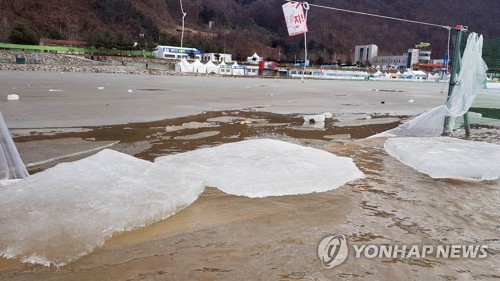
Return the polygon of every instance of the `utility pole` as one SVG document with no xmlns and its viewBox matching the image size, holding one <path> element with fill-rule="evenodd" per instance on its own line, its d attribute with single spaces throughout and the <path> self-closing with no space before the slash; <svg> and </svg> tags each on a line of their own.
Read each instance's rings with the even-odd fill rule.
<svg viewBox="0 0 500 281">
<path fill-rule="evenodd" d="M 460 70 L 461 66 L 461 52 L 460 48 L 461 46 L 462 36 L 465 30 L 462 25 L 456 25 L 457 33 L 454 54 L 453 58 L 452 69 L 450 76 L 449 87 L 448 92 L 447 99 L 446 103 L 448 104 L 456 84 L 457 84 L 457 76 Z M 451 134 L 452 128 L 450 128 L 450 118 L 452 117 L 446 116 L 443 131 L 443 136 L 448 136 Z M 470 136 L 470 129 L 469 116 L 467 111 L 463 116 L 464 120 L 464 127 L 466 132 L 466 136 Z"/>
</svg>

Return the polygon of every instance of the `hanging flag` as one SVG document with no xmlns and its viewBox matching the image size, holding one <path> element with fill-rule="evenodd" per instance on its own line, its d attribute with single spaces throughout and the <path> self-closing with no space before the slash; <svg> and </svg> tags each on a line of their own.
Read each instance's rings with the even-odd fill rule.
<svg viewBox="0 0 500 281">
<path fill-rule="evenodd" d="M 290 1 L 282 5 L 283 10 L 286 23 L 288 30 L 289 35 L 292 36 L 299 35 L 308 32 L 306 18 L 304 14 L 304 10 L 302 4 L 298 2 L 294 2 Z"/>
</svg>

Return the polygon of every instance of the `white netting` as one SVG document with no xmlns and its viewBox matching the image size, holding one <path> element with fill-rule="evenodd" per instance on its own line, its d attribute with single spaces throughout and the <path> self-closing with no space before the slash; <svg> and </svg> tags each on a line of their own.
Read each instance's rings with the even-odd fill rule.
<svg viewBox="0 0 500 281">
<path fill-rule="evenodd" d="M 467 112 L 476 98 L 479 90 L 484 89 L 484 82 L 487 78 L 486 73 L 487 68 L 486 64 L 482 58 L 483 38 L 475 33 L 472 33 L 468 38 L 467 44 L 461 62 L 461 70 L 458 75 L 456 84 L 454 88 L 451 96 L 447 103 L 450 112 L 450 116 L 455 117 L 461 116 Z"/>
<path fill-rule="evenodd" d="M 415 118 L 397 128 L 376 135 L 372 137 L 409 136 L 440 136 L 443 132 L 444 125 L 446 117 L 454 118 L 462 116 L 468 111 L 476 98 L 479 90 L 484 88 L 484 82 L 487 78 L 486 73 L 487 67 L 482 57 L 483 37 L 475 33 L 471 33 L 468 38 L 467 44 L 461 62 L 461 69 L 457 77 L 457 82 L 455 86 L 448 102 L 444 105 L 428 110 Z"/>
<path fill-rule="evenodd" d="M 20 179 L 28 176 L 29 175 L 19 155 L 16 147 L 13 141 L 6 125 L 3 118 L 2 114 L 0 112 L 0 180 Z"/>
</svg>

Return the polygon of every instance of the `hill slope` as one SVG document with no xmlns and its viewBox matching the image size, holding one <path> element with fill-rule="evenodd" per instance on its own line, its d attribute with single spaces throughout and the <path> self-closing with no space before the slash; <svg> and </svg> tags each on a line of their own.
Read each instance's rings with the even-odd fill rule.
<svg viewBox="0 0 500 281">
<path fill-rule="evenodd" d="M 140 39 L 138 34 L 144 34 L 149 41 L 164 44 L 179 44 L 180 39 L 181 9 L 179 0 L 52 0 L 48 1 L 28 0 L 0 0 L 0 40 L 6 41 L 10 30 L 17 24 L 25 24 L 38 31 L 42 37 L 60 37 L 73 40 L 85 40 L 93 36 L 110 37 L 136 41 Z M 290 61 L 303 56 L 303 37 L 288 37 L 281 8 L 284 1 L 278 0 L 183 0 L 183 9 L 187 12 L 185 41 L 183 45 L 196 47 L 207 52 L 231 52 L 238 60 L 257 52 L 263 56 L 283 61 Z M 370 17 L 312 7 L 309 13 L 309 47 L 312 58 L 327 62 L 339 60 L 350 61 L 356 44 L 378 44 L 380 54 L 400 54 L 419 42 L 430 42 L 434 57 L 442 57 L 446 48 L 448 33 L 445 29 Z M 478 0 L 473 2 L 466 0 L 415 1 L 395 0 L 311 0 L 310 3 L 446 25 L 462 24 L 488 38 L 500 38 L 500 20 L 498 16 L 500 0 Z M 209 30 L 208 21 L 214 21 L 214 27 Z"/>
</svg>

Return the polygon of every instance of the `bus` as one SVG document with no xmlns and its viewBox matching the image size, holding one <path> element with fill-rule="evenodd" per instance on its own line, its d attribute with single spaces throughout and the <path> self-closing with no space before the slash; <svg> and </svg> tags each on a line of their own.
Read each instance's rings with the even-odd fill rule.
<svg viewBox="0 0 500 281">
<path fill-rule="evenodd" d="M 195 48 L 183 47 L 167 46 L 163 46 L 159 45 L 155 51 L 156 55 L 157 58 L 170 59 L 200 59 L 201 61 L 202 56 L 202 52 L 199 50 Z"/>
</svg>

